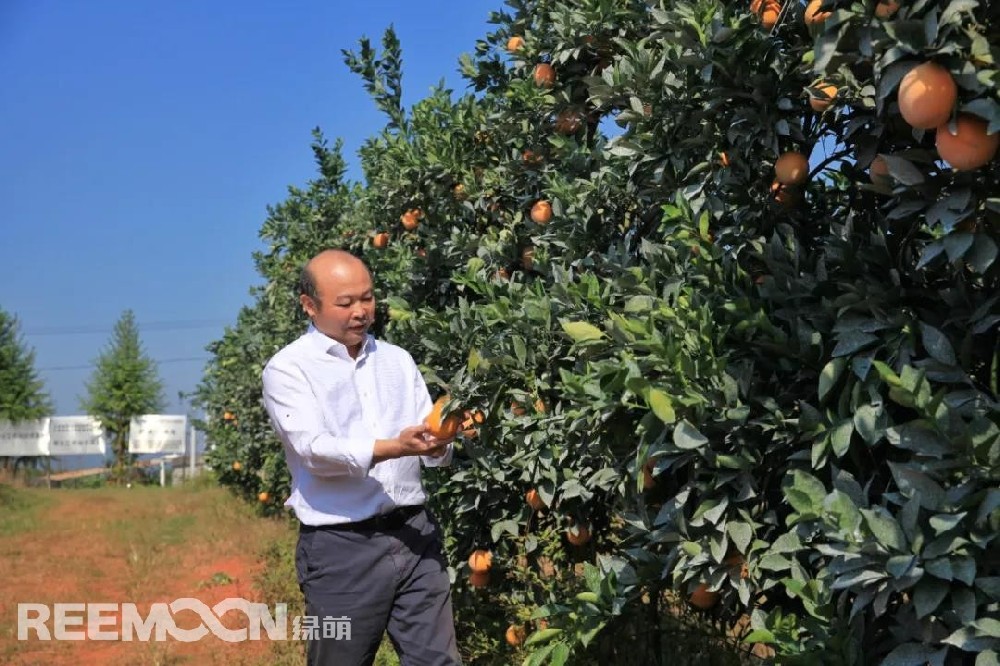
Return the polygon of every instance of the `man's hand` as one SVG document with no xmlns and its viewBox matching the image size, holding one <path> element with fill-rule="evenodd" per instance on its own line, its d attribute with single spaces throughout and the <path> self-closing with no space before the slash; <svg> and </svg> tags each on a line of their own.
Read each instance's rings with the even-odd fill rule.
<svg viewBox="0 0 1000 666">
<path fill-rule="evenodd" d="M 437 439 L 427 434 L 428 428 L 424 425 L 405 427 L 396 438 L 388 440 L 376 440 L 373 453 L 373 464 L 385 460 L 407 456 L 420 456 L 439 457 L 445 454 L 448 446 L 455 438 L 443 439 Z"/>
</svg>

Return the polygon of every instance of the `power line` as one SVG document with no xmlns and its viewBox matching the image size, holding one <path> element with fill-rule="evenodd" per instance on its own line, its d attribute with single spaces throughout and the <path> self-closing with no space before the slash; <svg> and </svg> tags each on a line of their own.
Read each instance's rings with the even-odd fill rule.
<svg viewBox="0 0 1000 666">
<path fill-rule="evenodd" d="M 154 322 L 138 323 L 137 326 L 140 332 L 167 331 L 215 327 L 231 323 L 225 320 L 169 320 Z M 87 334 L 107 334 L 112 332 L 113 328 L 101 326 L 63 326 L 59 327 L 42 327 L 23 331 L 24 336 L 82 335 Z"/>
<path fill-rule="evenodd" d="M 201 361 L 208 361 L 212 357 L 202 356 L 200 357 L 184 357 L 161 359 L 151 359 L 158 365 L 173 363 Z M 96 367 L 94 364 L 85 364 L 87 365 L 67 366 L 59 366 L 38 368 L 38 371 L 84 370 Z"/>
</svg>

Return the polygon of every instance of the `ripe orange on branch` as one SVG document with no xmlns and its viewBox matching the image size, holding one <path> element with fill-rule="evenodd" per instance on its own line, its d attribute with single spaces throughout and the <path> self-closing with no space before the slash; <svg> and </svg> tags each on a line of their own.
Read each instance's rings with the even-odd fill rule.
<svg viewBox="0 0 1000 666">
<path fill-rule="evenodd" d="M 869 168 L 869 175 L 872 182 L 874 184 L 888 187 L 892 185 L 892 179 L 889 170 L 887 161 L 881 155 L 877 155 L 873 160 Z"/>
<path fill-rule="evenodd" d="M 823 22 L 832 15 L 830 11 L 821 11 L 822 0 L 811 0 L 806 7 L 804 14 L 804 20 L 807 25 L 817 25 Z"/>
<path fill-rule="evenodd" d="M 797 185 L 803 183 L 807 180 L 809 173 L 809 162 L 804 154 L 793 151 L 782 154 L 776 161 L 774 166 L 775 172 L 775 178 L 778 183 L 785 185 Z"/>
<path fill-rule="evenodd" d="M 552 208 L 550 203 L 545 200 L 538 200 L 532 207 L 530 214 L 532 221 L 540 225 L 546 225 L 552 218 Z"/>
<path fill-rule="evenodd" d="M 483 549 L 476 549 L 470 556 L 468 560 L 468 564 L 472 573 L 488 573 L 492 567 L 493 557 L 490 551 Z"/>
<path fill-rule="evenodd" d="M 936 147 L 941 158 L 956 170 L 974 170 L 987 164 L 994 158 L 1000 145 L 1000 133 L 988 134 L 988 123 L 975 115 L 963 113 L 956 118 L 956 133 L 952 134 L 948 122 L 937 128 L 936 139 Z"/>
<path fill-rule="evenodd" d="M 526 636 L 526 629 L 521 625 L 510 625 L 506 631 L 505 636 L 506 642 L 513 647 L 517 647 L 524 643 Z"/>
<path fill-rule="evenodd" d="M 533 80 L 536 85 L 543 88 L 550 88 L 554 86 L 556 79 L 556 74 L 554 68 L 549 63 L 540 63 L 536 65 L 533 74 Z"/>
<path fill-rule="evenodd" d="M 895 0 L 878 0 L 875 7 L 875 15 L 881 19 L 886 19 L 892 17 L 897 12 L 900 7 L 900 3 Z"/>
<path fill-rule="evenodd" d="M 540 495 L 536 489 L 531 489 L 526 492 L 525 498 L 528 505 L 535 511 L 540 511 L 546 508 L 546 506 Z"/>
<path fill-rule="evenodd" d="M 435 403 L 430 413 L 425 420 L 425 425 L 427 426 L 429 434 L 439 439 L 449 439 L 455 437 L 461 425 L 462 418 L 458 413 L 454 412 L 447 415 L 443 414 L 443 410 L 446 403 L 450 400 L 450 396 L 442 396 Z"/>
<path fill-rule="evenodd" d="M 513 53 L 519 51 L 524 45 L 524 38 L 518 35 L 514 35 L 508 39 L 506 46 L 508 52 Z"/>
<path fill-rule="evenodd" d="M 824 95 L 820 96 L 810 94 L 810 107 L 817 112 L 822 112 L 831 106 L 839 91 L 838 87 L 834 85 L 826 83 L 821 83 L 813 87 Z"/>
<path fill-rule="evenodd" d="M 411 231 L 416 229 L 419 225 L 419 221 L 423 216 L 421 209 L 410 209 L 403 213 L 403 215 L 399 218 L 404 229 Z"/>
<path fill-rule="evenodd" d="M 486 587 L 490 581 L 490 573 L 487 571 L 483 572 L 473 572 L 468 579 L 472 587 L 479 588 Z"/>
<path fill-rule="evenodd" d="M 926 62 L 911 69 L 903 78 L 900 84 L 898 98 L 900 114 L 907 123 L 916 129 L 934 129 L 947 122 L 957 99 L 957 86 L 949 71 L 939 64 L 932 62 Z"/>
<path fill-rule="evenodd" d="M 390 237 L 388 232 L 380 232 L 373 237 L 372 242 L 373 246 L 377 249 L 383 249 L 388 246 Z"/>
<path fill-rule="evenodd" d="M 588 526 L 578 523 L 567 529 L 566 534 L 567 539 L 573 546 L 583 546 L 591 540 L 591 534 Z"/>
<path fill-rule="evenodd" d="M 718 592 L 710 591 L 707 585 L 703 583 L 696 587 L 689 597 L 689 601 L 692 605 L 701 610 L 708 610 L 717 604 L 720 596 Z"/>
</svg>

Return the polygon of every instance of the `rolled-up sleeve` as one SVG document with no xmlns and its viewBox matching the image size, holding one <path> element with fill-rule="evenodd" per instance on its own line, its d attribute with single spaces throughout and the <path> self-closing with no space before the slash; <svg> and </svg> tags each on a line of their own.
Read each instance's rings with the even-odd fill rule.
<svg viewBox="0 0 1000 666">
<path fill-rule="evenodd" d="M 416 413 L 420 415 L 420 422 L 423 423 L 433 408 L 433 403 L 430 396 L 425 382 L 416 364 L 413 364 L 414 384 L 414 395 L 417 403 L 416 408 Z M 425 467 L 438 467 L 449 466 L 452 461 L 454 449 L 453 442 L 447 446 L 446 452 L 441 457 L 420 456 L 422 462 Z"/>
<path fill-rule="evenodd" d="M 367 476 L 371 467 L 374 450 L 374 439 L 357 439 L 338 437 L 327 430 L 317 398 L 302 371 L 295 364 L 278 362 L 275 358 L 265 368 L 262 375 L 264 404 L 276 433 L 286 446 L 290 447 L 300 459 L 303 467 L 313 474 L 326 477 L 342 476 L 361 477 Z"/>
</svg>

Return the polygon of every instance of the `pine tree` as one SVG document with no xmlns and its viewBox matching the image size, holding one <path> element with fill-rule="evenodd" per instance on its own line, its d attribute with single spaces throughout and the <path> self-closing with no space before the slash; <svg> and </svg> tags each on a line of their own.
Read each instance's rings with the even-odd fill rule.
<svg viewBox="0 0 1000 666">
<path fill-rule="evenodd" d="M 16 422 L 26 420 L 42 418 L 53 413 L 53 404 L 44 384 L 38 377 L 34 362 L 34 351 L 27 346 L 21 337 L 19 323 L 16 317 L 7 313 L 0 307 L 0 420 Z M 3 459 L 3 467 L 7 467 L 11 460 Z"/>
<path fill-rule="evenodd" d="M 100 421 L 104 429 L 109 433 L 115 458 L 113 477 L 120 479 L 128 462 L 128 431 L 132 417 L 161 411 L 163 407 L 163 386 L 155 362 L 145 354 L 140 341 L 138 329 L 133 312 L 126 309 L 116 324 L 109 344 L 97 359 L 92 377 L 86 386 L 87 394 L 81 401 L 81 408 Z"/>
</svg>

